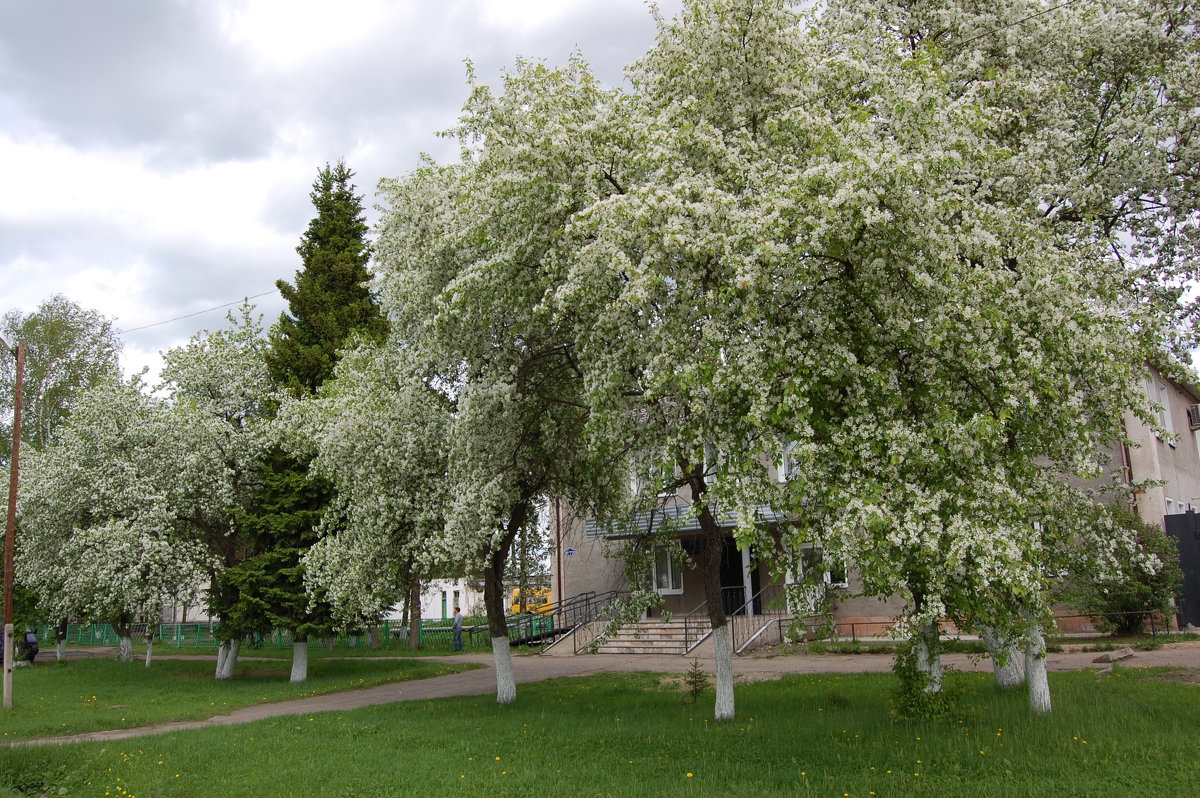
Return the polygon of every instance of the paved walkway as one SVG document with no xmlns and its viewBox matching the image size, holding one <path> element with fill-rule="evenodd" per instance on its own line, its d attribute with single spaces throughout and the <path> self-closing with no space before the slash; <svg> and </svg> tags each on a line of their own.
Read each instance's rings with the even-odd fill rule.
<svg viewBox="0 0 1200 798">
<path fill-rule="evenodd" d="M 491 666 L 444 676 L 246 707 L 204 720 L 163 723 L 151 726 L 24 740 L 12 745 L 62 744 L 71 742 L 117 740 L 181 730 L 238 724 L 285 715 L 348 711 L 374 705 L 457 696 L 489 694 L 495 691 L 495 677 Z M 694 658 L 668 655 L 595 655 L 568 657 L 514 656 L 514 672 L 518 684 L 605 672 L 635 672 L 683 673 L 690 669 Z M 739 657 L 734 662 L 735 678 L 746 681 L 768 679 L 787 674 L 840 673 L 881 673 L 891 671 L 892 655 L 796 654 L 792 655 Z M 1123 666 L 1175 666 L 1195 671 L 1194 680 L 1200 680 L 1200 641 L 1167 645 L 1158 651 L 1136 652 L 1132 658 L 1121 661 Z M 1066 652 L 1047 655 L 1048 670 L 1065 671 L 1093 667 L 1095 652 Z M 950 653 L 942 658 L 945 666 L 964 671 L 990 671 L 990 660 Z M 491 654 L 467 654 L 448 657 L 424 658 L 430 661 L 476 663 L 490 666 Z M 699 658 L 700 666 L 710 674 L 716 668 L 712 658 Z"/>
</svg>

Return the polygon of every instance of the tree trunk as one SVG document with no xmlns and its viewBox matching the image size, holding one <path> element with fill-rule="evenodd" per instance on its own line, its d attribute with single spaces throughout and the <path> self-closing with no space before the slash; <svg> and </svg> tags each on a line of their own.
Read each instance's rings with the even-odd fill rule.
<svg viewBox="0 0 1200 798">
<path fill-rule="evenodd" d="M 145 667 L 149 668 L 152 662 L 152 656 L 154 636 L 153 631 L 153 624 L 147 623 L 145 634 L 145 639 L 146 651 L 144 663 Z"/>
<path fill-rule="evenodd" d="M 64 619 L 56 626 L 56 660 L 60 662 L 65 661 L 67 644 L 68 621 Z"/>
<path fill-rule="evenodd" d="M 126 617 L 120 617 L 113 622 L 112 626 L 118 637 L 118 660 L 124 662 L 132 662 L 132 632 L 130 619 Z"/>
<path fill-rule="evenodd" d="M 420 644 L 421 606 L 421 587 L 419 579 L 414 578 L 410 589 L 409 602 L 409 645 L 411 650 L 417 650 Z"/>
<path fill-rule="evenodd" d="M 711 624 L 715 658 L 715 694 L 714 719 L 719 722 L 735 718 L 735 707 L 732 636 L 727 615 L 724 610 L 721 588 L 721 563 L 725 548 L 725 536 L 709 509 L 705 496 L 707 489 L 703 466 L 691 466 L 682 460 L 680 464 L 687 475 L 700 528 L 703 535 L 700 556 L 708 618 Z"/>
<path fill-rule="evenodd" d="M 926 679 L 924 691 L 931 694 L 936 694 L 941 692 L 943 684 L 943 671 L 940 655 L 940 632 L 937 620 L 920 625 L 917 631 L 917 639 L 915 643 L 916 661 L 917 670 L 925 675 Z"/>
<path fill-rule="evenodd" d="M 735 719 L 735 703 L 733 669 L 732 637 L 729 622 L 713 631 L 715 659 L 715 686 L 716 692 L 714 716 L 717 722 Z"/>
<path fill-rule="evenodd" d="M 492 647 L 497 683 L 497 704 L 509 704 L 515 702 L 516 690 L 506 618 L 503 584 L 505 565 L 515 537 L 528 518 L 529 501 L 520 501 L 511 507 L 505 533 L 494 550 L 489 552 L 484 573 L 484 598 Z"/>
<path fill-rule="evenodd" d="M 219 679 L 223 678 L 224 664 L 229 652 L 229 641 L 223 641 L 219 643 L 217 656 L 217 660 L 214 673 L 214 678 Z"/>
<path fill-rule="evenodd" d="M 1051 699 L 1046 670 L 1046 651 L 1044 638 L 1040 624 L 1030 625 L 1025 641 L 1025 672 L 1027 681 L 1030 710 L 1036 714 L 1048 714 L 1051 710 Z"/>
<path fill-rule="evenodd" d="M 992 626 L 984 626 L 981 630 L 981 635 L 992 659 L 997 687 L 1004 689 L 1012 689 L 1025 683 L 1025 667 L 1024 654 L 1017 642 L 1010 638 L 1002 637 Z"/>
<path fill-rule="evenodd" d="M 380 646 L 380 641 L 379 626 L 372 626 L 368 631 L 368 646 L 372 649 L 378 649 Z"/>
<path fill-rule="evenodd" d="M 497 703 L 504 705 L 514 703 L 516 696 L 516 687 L 509 638 L 505 635 L 491 638 L 492 647 L 497 686 Z"/>
<path fill-rule="evenodd" d="M 307 635 L 301 638 L 294 639 L 292 648 L 293 654 L 293 659 L 290 680 L 291 683 L 298 683 L 305 682 L 307 678 L 308 666 L 308 644 Z"/>
<path fill-rule="evenodd" d="M 218 662 L 216 674 L 216 679 L 228 679 L 233 676 L 236 663 L 240 650 L 240 639 L 235 638 L 222 642 L 218 656 Z"/>
</svg>

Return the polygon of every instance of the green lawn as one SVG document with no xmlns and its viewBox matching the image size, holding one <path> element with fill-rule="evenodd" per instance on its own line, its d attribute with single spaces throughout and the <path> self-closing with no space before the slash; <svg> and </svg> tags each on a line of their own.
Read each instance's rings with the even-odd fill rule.
<svg viewBox="0 0 1200 798">
<path fill-rule="evenodd" d="M 377 685 L 393 681 L 426 678 L 465 669 L 461 665 L 410 660 L 312 659 L 307 683 L 289 684 L 290 661 L 240 659 L 233 679 L 219 682 L 212 677 L 216 661 L 157 660 L 147 669 L 141 662 L 123 663 L 101 657 L 57 663 L 51 662 L 14 670 L 14 709 L 0 713 L 0 741 L 32 737 L 140 726 L 163 721 L 208 718 L 243 706 Z"/>
<path fill-rule="evenodd" d="M 520 686 L 517 704 L 501 708 L 489 697 L 448 699 L 371 708 L 348 713 L 278 718 L 243 726 L 197 730 L 116 743 L 0 751 L 0 795 L 15 795 L 287 797 L 319 791 L 340 796 L 827 796 L 1072 796 L 1188 796 L 1200 782 L 1200 760 L 1194 755 L 1200 716 L 1200 688 L 1170 680 L 1163 672 L 1135 669 L 1100 678 L 1088 672 L 1051 675 L 1056 709 L 1050 717 L 1030 717 L 1022 695 L 997 693 L 986 675 L 951 673 L 949 687 L 963 690 L 964 717 L 939 722 L 892 722 L 884 712 L 891 675 L 802 676 L 738 687 L 738 721 L 720 725 L 711 722 L 711 695 L 690 706 L 677 691 L 660 691 L 658 676 L 646 674 L 607 675 Z"/>
</svg>

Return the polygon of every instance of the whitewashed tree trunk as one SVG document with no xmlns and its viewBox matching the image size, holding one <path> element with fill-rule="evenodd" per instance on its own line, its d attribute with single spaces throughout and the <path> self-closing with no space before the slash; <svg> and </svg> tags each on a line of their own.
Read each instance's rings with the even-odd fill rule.
<svg viewBox="0 0 1200 798">
<path fill-rule="evenodd" d="M 240 639 L 232 639 L 222 644 L 222 648 L 226 650 L 223 657 L 219 654 L 218 658 L 219 662 L 219 668 L 216 675 L 216 679 L 228 679 L 232 677 L 235 669 L 237 659 L 240 649 Z"/>
<path fill-rule="evenodd" d="M 68 625 L 66 621 L 61 621 L 56 628 L 56 661 L 60 662 L 65 661 L 66 657 L 67 639 Z"/>
<path fill-rule="evenodd" d="M 221 641 L 218 648 L 217 659 L 214 674 L 214 678 L 219 679 L 223 678 L 224 664 L 229 652 L 229 641 Z"/>
<path fill-rule="evenodd" d="M 997 686 L 1003 689 L 1012 689 L 1025 683 L 1025 663 L 1024 654 L 1017 642 L 1011 638 L 1000 635 L 993 627 L 984 626 L 980 633 L 992 659 Z"/>
<path fill-rule="evenodd" d="M 716 692 L 714 718 L 718 722 L 732 720 L 735 716 L 735 702 L 731 627 L 727 624 L 713 629 L 712 635 L 715 657 L 715 688 Z"/>
<path fill-rule="evenodd" d="M 300 683 L 306 681 L 308 669 L 308 660 L 309 648 L 307 638 L 294 641 L 292 646 L 293 658 L 290 680 L 291 683 Z"/>
<path fill-rule="evenodd" d="M 491 640 L 497 685 L 497 704 L 510 704 L 514 702 L 516 697 L 516 687 L 509 641 L 507 636 L 501 637 L 492 637 Z"/>
<path fill-rule="evenodd" d="M 940 633 L 937 622 L 922 624 L 918 629 L 918 637 L 915 645 L 916 665 L 918 670 L 926 675 L 926 684 L 923 691 L 933 694 L 940 693 L 943 685 L 943 670 L 940 655 Z"/>
<path fill-rule="evenodd" d="M 1036 714 L 1048 714 L 1051 710 L 1051 697 L 1047 678 L 1045 642 L 1040 624 L 1031 626 L 1026 638 L 1025 657 L 1025 671 L 1028 688 L 1030 710 Z"/>
<path fill-rule="evenodd" d="M 224 664 L 224 678 L 233 678 L 236 665 L 240 652 L 240 639 L 235 639 L 231 641 L 229 653 Z"/>
<path fill-rule="evenodd" d="M 152 662 L 153 638 L 148 635 L 145 640 L 146 644 L 146 652 L 144 662 L 145 667 L 149 668 Z"/>
<path fill-rule="evenodd" d="M 118 655 L 118 659 L 123 662 L 132 662 L 133 657 L 132 652 L 132 638 L 128 633 L 122 632 L 119 637 Z"/>
</svg>

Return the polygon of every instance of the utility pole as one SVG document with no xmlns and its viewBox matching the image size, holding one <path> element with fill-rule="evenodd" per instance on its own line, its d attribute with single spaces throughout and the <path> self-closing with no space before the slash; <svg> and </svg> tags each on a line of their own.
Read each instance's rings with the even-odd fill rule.
<svg viewBox="0 0 1200 798">
<path fill-rule="evenodd" d="M 12 677 L 14 665 L 13 584 L 13 567 L 19 462 L 20 431 L 23 400 L 23 376 L 25 356 L 25 340 L 19 340 L 15 350 L 16 362 L 16 377 L 14 397 L 13 437 L 10 466 L 10 477 L 4 557 L 4 617 L 3 648 L 4 659 L 3 670 L 3 708 L 12 709 Z M 8 342 L 1 338 L 5 348 L 9 348 Z"/>
</svg>

